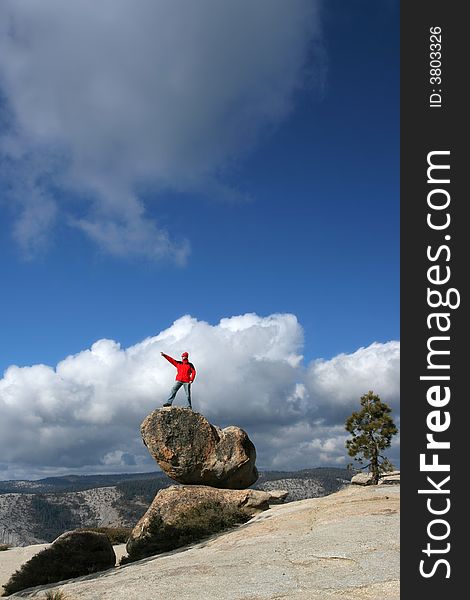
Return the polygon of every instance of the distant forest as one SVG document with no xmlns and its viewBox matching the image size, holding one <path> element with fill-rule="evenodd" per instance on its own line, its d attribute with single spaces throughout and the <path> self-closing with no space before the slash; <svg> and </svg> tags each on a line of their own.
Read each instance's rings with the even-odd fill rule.
<svg viewBox="0 0 470 600">
<path fill-rule="evenodd" d="M 307 469 L 296 471 L 262 471 L 257 482 L 251 487 L 255 489 L 266 481 L 272 481 L 284 479 L 316 479 L 324 487 L 326 495 L 332 493 L 338 490 L 345 482 L 349 482 L 353 476 L 357 471 L 345 468 L 327 467 L 316 467 L 318 468 Z"/>
<path fill-rule="evenodd" d="M 32 499 L 31 512 L 32 531 L 33 535 L 52 541 L 65 531 L 72 530 L 80 527 L 80 521 L 72 512 L 69 498 L 67 503 L 60 503 L 50 502 L 50 499 L 41 494 L 35 494 Z"/>
</svg>

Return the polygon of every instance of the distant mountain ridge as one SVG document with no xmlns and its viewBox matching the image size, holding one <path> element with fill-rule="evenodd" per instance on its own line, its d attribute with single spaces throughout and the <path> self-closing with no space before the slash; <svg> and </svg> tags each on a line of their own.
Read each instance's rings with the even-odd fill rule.
<svg viewBox="0 0 470 600">
<path fill-rule="evenodd" d="M 52 541 L 65 531 L 83 527 L 132 527 L 144 513 L 159 490 L 172 485 L 179 485 L 160 471 L 144 473 L 130 474 L 51 477 L 36 481 L 0 481 L 0 543 L 20 546 Z M 354 472 L 344 468 L 322 467 L 297 471 L 262 471 L 258 481 L 251 488 L 264 490 L 283 489 L 289 492 L 287 502 L 329 495 L 348 484 Z"/>
<path fill-rule="evenodd" d="M 69 475 L 45 478 L 38 480 L 8 480 L 0 481 L 0 494 L 15 493 L 38 494 L 82 491 L 90 489 L 115 486 L 126 482 L 139 481 L 155 481 L 172 484 L 176 484 L 161 471 L 154 472 L 113 474 L 81 475 Z M 349 481 L 354 473 L 346 468 L 328 467 L 316 467 L 318 468 L 305 469 L 297 471 L 260 471 L 259 478 L 253 487 L 257 487 L 261 483 L 268 481 L 287 479 L 304 479 L 317 478 L 324 482 L 334 482 L 338 478 Z M 332 488 L 329 493 L 336 490 Z"/>
<path fill-rule="evenodd" d="M 126 481 L 140 480 L 149 480 L 168 479 L 162 472 L 147 472 L 145 473 L 125 474 L 71 475 L 44 478 L 39 480 L 12 480 L 0 481 L 0 494 L 11 493 L 41 493 L 82 491 L 89 489 L 114 486 Z"/>
</svg>

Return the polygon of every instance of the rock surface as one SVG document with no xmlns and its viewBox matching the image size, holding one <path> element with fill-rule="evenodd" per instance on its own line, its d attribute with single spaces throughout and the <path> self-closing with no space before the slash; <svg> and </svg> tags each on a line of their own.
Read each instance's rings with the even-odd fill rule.
<svg viewBox="0 0 470 600">
<path fill-rule="evenodd" d="M 388 485 L 395 485 L 400 484 L 400 471 L 392 471 L 394 472 L 387 473 L 383 475 L 379 481 L 379 484 Z"/>
<path fill-rule="evenodd" d="M 176 407 L 171 407 L 156 410 L 146 417 L 141 426 L 142 438 L 150 453 L 165 473 L 174 480 L 184 484 L 205 485 L 219 488 L 242 489 L 249 487 L 259 478 L 255 465 L 256 455 L 255 447 L 244 430 L 233 426 L 221 429 L 212 425 L 200 414 L 190 410 Z"/>
<path fill-rule="evenodd" d="M 115 565 L 116 557 L 112 546 L 107 536 L 103 534 L 94 532 L 74 532 L 65 533 L 58 537 L 51 545 L 34 556 L 12 575 L 8 582 L 4 586 L 5 592 L 10 594 L 29 587 L 47 584 L 108 569 Z"/>
<path fill-rule="evenodd" d="M 134 528 L 126 546 L 130 559 L 135 560 L 170 550 L 201 539 L 224 529 L 246 521 L 255 514 L 269 508 L 270 501 L 279 504 L 286 496 L 287 492 L 277 491 L 271 493 L 255 490 L 224 490 L 203 486 L 174 486 L 159 491 L 150 507 Z"/>
<path fill-rule="evenodd" d="M 399 529 L 400 485 L 388 486 L 349 486 L 341 491 L 322 498 L 309 499 L 274 507 L 256 516 L 247 524 L 187 549 L 174 551 L 106 572 L 106 576 L 93 575 L 53 587 L 75 600 L 133 600 L 159 597 L 168 600 L 285 600 L 399 600 Z M 20 597 L 42 598 L 49 587 L 23 592 Z"/>
</svg>

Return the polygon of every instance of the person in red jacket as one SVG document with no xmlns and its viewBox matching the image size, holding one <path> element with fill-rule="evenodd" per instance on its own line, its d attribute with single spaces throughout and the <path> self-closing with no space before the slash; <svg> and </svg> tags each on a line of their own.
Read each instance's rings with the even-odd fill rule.
<svg viewBox="0 0 470 600">
<path fill-rule="evenodd" d="M 178 391 L 182 387 L 184 387 L 188 404 L 188 408 L 192 408 L 191 399 L 191 387 L 196 375 L 196 370 L 193 364 L 189 362 L 188 357 L 189 356 L 187 352 L 183 352 L 181 356 L 182 360 L 181 361 L 177 361 L 165 353 L 161 352 L 161 355 L 176 367 L 177 371 L 175 383 L 171 390 L 170 396 L 167 401 L 167 402 L 162 405 L 165 407 L 171 406 L 174 399 Z"/>
</svg>

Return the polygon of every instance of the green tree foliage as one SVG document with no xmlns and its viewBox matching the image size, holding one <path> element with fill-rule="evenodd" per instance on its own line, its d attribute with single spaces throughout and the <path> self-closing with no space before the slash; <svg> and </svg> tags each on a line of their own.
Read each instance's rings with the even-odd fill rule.
<svg viewBox="0 0 470 600">
<path fill-rule="evenodd" d="M 346 430 L 352 434 L 352 439 L 346 440 L 346 446 L 349 455 L 362 464 L 364 459 L 370 462 L 362 468 L 368 468 L 372 475 L 373 483 L 377 484 L 382 473 L 391 470 L 391 462 L 381 452 L 391 445 L 391 439 L 398 431 L 390 415 L 391 410 L 387 404 L 381 401 L 379 396 L 370 391 L 361 397 L 361 410 L 352 414 L 346 421 L 345 426 Z"/>
<path fill-rule="evenodd" d="M 105 534 L 108 538 L 113 546 L 126 543 L 131 533 L 132 529 L 124 527 L 83 527 L 74 531 L 88 531 Z"/>
</svg>

